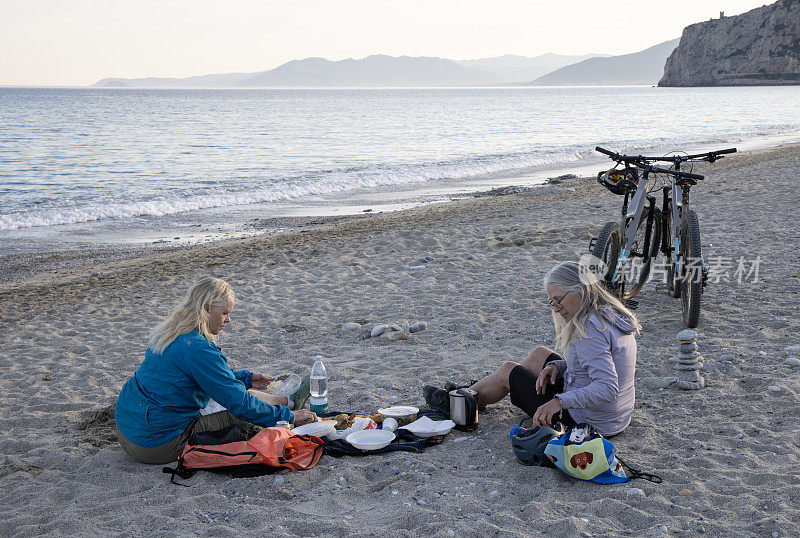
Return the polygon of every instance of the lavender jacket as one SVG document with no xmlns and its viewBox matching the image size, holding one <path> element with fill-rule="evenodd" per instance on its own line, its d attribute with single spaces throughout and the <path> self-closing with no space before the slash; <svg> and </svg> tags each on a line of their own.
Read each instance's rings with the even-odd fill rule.
<svg viewBox="0 0 800 538">
<path fill-rule="evenodd" d="M 621 432 L 629 425 L 634 408 L 635 394 L 634 380 L 637 346 L 634 335 L 635 329 L 629 318 L 611 309 L 605 308 L 600 311 L 600 317 L 593 312 L 586 321 L 587 337 L 574 339 L 568 348 L 565 360 L 556 361 L 559 376 L 564 379 L 564 393 L 556 395 L 577 423 L 585 422 L 594 426 L 605 436 L 614 435 Z"/>
</svg>

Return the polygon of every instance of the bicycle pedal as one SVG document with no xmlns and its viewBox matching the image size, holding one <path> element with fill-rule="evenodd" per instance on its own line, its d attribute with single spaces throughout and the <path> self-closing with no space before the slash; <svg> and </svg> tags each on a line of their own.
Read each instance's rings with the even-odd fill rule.
<svg viewBox="0 0 800 538">
<path fill-rule="evenodd" d="M 624 304 L 628 309 L 632 310 L 636 310 L 639 306 L 639 302 L 635 300 L 631 299 L 625 299 Z"/>
</svg>

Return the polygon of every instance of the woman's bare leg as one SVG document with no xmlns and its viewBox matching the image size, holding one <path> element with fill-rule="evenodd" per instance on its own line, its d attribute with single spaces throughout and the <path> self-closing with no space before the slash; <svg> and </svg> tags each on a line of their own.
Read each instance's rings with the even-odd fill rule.
<svg viewBox="0 0 800 538">
<path fill-rule="evenodd" d="M 510 392 L 509 383 L 509 377 L 511 370 L 520 364 L 512 361 L 505 361 L 496 372 L 485 377 L 474 384 L 470 388 L 478 393 L 476 399 L 478 404 L 489 404 L 498 402 L 504 398 Z"/>
<path fill-rule="evenodd" d="M 498 402 L 510 393 L 510 387 L 509 376 L 514 367 L 520 365 L 530 370 L 537 375 L 540 373 L 546 359 L 553 351 L 543 346 L 539 346 L 530 352 L 528 356 L 520 363 L 509 361 L 504 362 L 496 372 L 485 377 L 474 384 L 470 388 L 478 393 L 477 398 L 477 403 L 482 404 L 489 404 Z M 535 391 L 535 386 L 530 389 Z"/>
<path fill-rule="evenodd" d="M 266 392 L 261 391 L 253 389 L 249 389 L 248 391 L 251 395 L 264 401 L 272 405 L 281 405 L 285 406 L 288 405 L 288 398 L 285 396 L 275 396 Z"/>
<path fill-rule="evenodd" d="M 544 346 L 538 346 L 530 352 L 528 356 L 521 362 L 522 366 L 530 370 L 538 376 L 542 369 L 545 361 L 554 351 Z"/>
</svg>

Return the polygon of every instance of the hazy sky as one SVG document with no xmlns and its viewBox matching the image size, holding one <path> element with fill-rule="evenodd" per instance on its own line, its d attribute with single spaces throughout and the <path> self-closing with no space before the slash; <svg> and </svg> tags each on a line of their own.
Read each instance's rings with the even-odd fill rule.
<svg viewBox="0 0 800 538">
<path fill-rule="evenodd" d="M 535 56 L 548 52 L 564 54 L 622 54 L 634 52 L 679 36 L 684 26 L 719 16 L 720 10 L 731 16 L 773 2 L 741 0 L 604 1 L 482 0 L 0 0 L 0 85 L 89 85 L 104 77 L 179 77 L 214 73 L 263 71 L 293 59 L 318 56 L 330 59 L 361 58 L 374 53 L 466 59 L 512 54 Z"/>
</svg>

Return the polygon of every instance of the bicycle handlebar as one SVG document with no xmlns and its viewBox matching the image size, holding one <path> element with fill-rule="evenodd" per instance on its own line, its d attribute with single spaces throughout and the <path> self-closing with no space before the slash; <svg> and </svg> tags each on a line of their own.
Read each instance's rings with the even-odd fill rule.
<svg viewBox="0 0 800 538">
<path fill-rule="evenodd" d="M 704 176 L 699 174 L 695 174 L 678 170 L 673 170 L 652 166 L 647 164 L 647 160 L 663 160 L 660 158 L 650 158 L 642 156 L 629 156 L 616 153 L 601 147 L 597 146 L 595 150 L 608 156 L 618 162 L 623 162 L 630 164 L 648 172 L 659 173 L 664 173 L 672 175 L 678 178 L 683 178 L 695 180 L 703 180 Z M 714 153 L 731 153 L 736 151 L 735 147 L 727 150 L 723 150 L 716 152 L 709 152 L 709 154 Z M 672 159 L 664 158 L 663 159 L 672 162 Z M 685 159 L 686 155 L 681 158 Z"/>
<path fill-rule="evenodd" d="M 651 172 L 660 173 L 664 173 L 674 175 L 675 177 L 679 177 L 696 180 L 703 180 L 705 176 L 698 174 L 690 173 L 677 170 L 666 169 L 647 165 L 641 166 L 640 167 Z"/>
<path fill-rule="evenodd" d="M 690 155 L 679 155 L 659 157 L 649 157 L 641 155 L 635 156 L 631 156 L 619 154 L 598 146 L 594 150 L 606 155 L 619 162 L 632 163 L 641 162 L 639 163 L 654 162 L 668 162 L 677 163 L 686 162 L 692 160 L 706 160 L 709 162 L 713 162 L 724 155 L 738 152 L 736 148 L 731 148 Z"/>
</svg>

